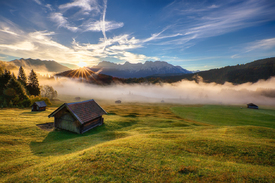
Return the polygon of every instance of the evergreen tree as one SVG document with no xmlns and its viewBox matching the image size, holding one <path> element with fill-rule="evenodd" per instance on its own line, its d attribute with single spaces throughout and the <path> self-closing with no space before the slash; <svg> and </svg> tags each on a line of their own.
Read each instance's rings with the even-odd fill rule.
<svg viewBox="0 0 275 183">
<path fill-rule="evenodd" d="M 12 78 L 16 79 L 16 78 L 13 72 L 12 71 L 12 75 L 11 73 Z"/>
<path fill-rule="evenodd" d="M 32 69 L 28 78 L 27 90 L 28 90 L 30 95 L 32 95 L 36 96 L 40 95 L 40 91 L 38 79 L 36 74 Z"/>
<path fill-rule="evenodd" d="M 24 70 L 22 66 L 20 66 L 18 74 L 18 81 L 20 81 L 25 87 L 27 84 L 27 78 Z"/>
<path fill-rule="evenodd" d="M 5 69 L 4 72 L 0 77 L 0 95 L 2 95 L 4 90 L 6 87 L 5 86 L 11 78 L 12 76 L 10 72 L 11 71 L 9 71 Z"/>
<path fill-rule="evenodd" d="M 24 86 L 18 81 L 14 78 L 12 77 L 9 81 L 6 86 L 7 89 L 5 89 L 4 94 L 5 94 L 7 99 L 11 99 L 9 100 L 12 101 L 12 104 L 15 105 L 21 104 L 24 101 L 29 101 L 30 104 L 30 101 L 26 93 Z M 9 103 L 10 105 L 10 102 Z"/>
</svg>

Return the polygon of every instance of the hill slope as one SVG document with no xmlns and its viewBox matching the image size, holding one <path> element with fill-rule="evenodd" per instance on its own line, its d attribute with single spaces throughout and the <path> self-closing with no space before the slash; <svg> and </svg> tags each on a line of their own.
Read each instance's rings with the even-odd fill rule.
<svg viewBox="0 0 275 183">
<path fill-rule="evenodd" d="M 94 66 L 90 69 L 96 72 L 100 70 L 100 73 L 110 75 L 115 77 L 124 78 L 137 78 L 144 77 L 155 74 L 159 74 L 180 73 L 191 73 L 191 72 L 178 66 L 174 66 L 166 62 L 162 61 L 156 61 L 154 62 L 150 61 L 146 61 L 144 64 L 140 63 L 134 64 L 127 62 L 123 64 L 116 64 L 111 62 L 103 61 L 96 66 Z"/>
<path fill-rule="evenodd" d="M 271 76 L 275 76 L 275 57 L 271 57 L 273 58 L 268 58 L 259 60 L 245 64 L 233 66 L 229 66 L 217 69 L 212 69 L 207 71 L 203 71 L 191 74 L 178 75 L 174 76 L 161 76 L 163 75 L 150 76 L 156 78 L 158 77 L 167 82 L 174 82 L 182 80 L 182 79 L 195 80 L 198 78 L 197 75 L 202 77 L 205 83 L 206 82 L 215 82 L 221 84 L 225 83 L 226 81 L 238 84 L 249 82 L 256 82 L 260 79 L 265 79 L 265 80 L 271 77 Z"/>
<path fill-rule="evenodd" d="M 47 117 L 57 107 L 49 107 L 45 112 L 30 112 L 30 109 L 10 109 L 0 110 L 0 156 L 0 182 L 141 182 L 274 182 L 275 160 L 274 109 L 264 109 L 260 110 L 242 109 L 236 106 L 176 106 L 156 104 L 124 104 L 116 105 L 98 102 L 110 114 L 104 116 L 104 124 L 84 134 L 80 135 L 60 130 L 49 131 L 43 130 L 38 127 L 42 123 L 51 123 L 55 120 Z M 208 115 L 209 110 L 214 118 L 223 116 L 227 118 L 222 125 L 218 119 L 218 125 L 212 120 L 209 126 Z M 231 113 L 241 113 L 243 117 L 231 125 L 230 119 Z M 208 111 L 199 116 L 197 110 L 204 111 L 204 107 Z M 185 116 L 190 112 L 196 116 Z M 260 126 L 248 126 L 256 123 Z M 212 111 L 219 109 L 219 113 Z M 247 117 L 251 120 L 244 121 Z M 269 126 L 269 128 L 260 125 Z"/>
<path fill-rule="evenodd" d="M 10 63 L 12 63 L 16 65 L 17 66 L 23 66 L 23 68 L 29 70 L 33 69 L 38 72 L 62 72 L 67 70 L 71 70 L 69 68 L 58 63 L 54 61 L 45 61 L 38 59 L 34 59 L 28 58 L 30 59 L 25 59 L 21 58 L 21 59 L 18 60 L 18 59 L 10 61 Z"/>
<path fill-rule="evenodd" d="M 93 71 L 88 68 L 84 67 L 85 68 L 81 68 L 73 70 L 69 70 L 59 73 L 55 74 L 55 76 L 60 77 L 67 77 L 73 79 L 75 79 L 82 82 L 83 81 L 87 82 L 88 83 L 100 85 L 104 85 L 113 83 L 117 81 L 122 82 L 123 80 L 124 79 L 117 78 L 107 75 L 103 74 L 99 74 Z"/>
</svg>

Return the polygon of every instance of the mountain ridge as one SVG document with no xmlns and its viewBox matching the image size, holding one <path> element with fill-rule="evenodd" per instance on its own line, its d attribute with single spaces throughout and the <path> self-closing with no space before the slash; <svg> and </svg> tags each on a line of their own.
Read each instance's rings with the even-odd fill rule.
<svg viewBox="0 0 275 183">
<path fill-rule="evenodd" d="M 34 59 L 29 58 L 27 59 L 22 58 L 20 59 L 16 59 L 8 62 L 11 63 L 12 63 L 19 67 L 21 66 L 25 69 L 29 70 L 34 69 L 35 71 L 44 72 L 62 72 L 68 70 L 70 70 L 71 69 L 67 67 L 58 63 L 58 62 L 50 60 L 46 60 Z"/>
<path fill-rule="evenodd" d="M 226 82 L 230 82 L 235 84 L 239 84 L 243 83 L 250 82 L 254 83 L 261 79 L 265 80 L 271 78 L 269 77 L 275 76 L 275 57 L 270 57 L 272 58 L 267 58 L 256 60 L 252 62 L 249 62 L 245 64 L 240 64 L 232 66 L 227 66 L 220 68 L 212 69 L 189 74 L 175 75 L 170 76 L 160 75 L 150 76 L 146 78 L 158 78 L 164 82 L 170 82 L 170 83 L 179 81 L 183 79 L 192 80 L 196 80 L 199 78 L 203 78 L 203 81 L 208 83 L 213 82 L 220 84 L 224 84 Z"/>
<path fill-rule="evenodd" d="M 106 61 L 102 61 L 96 66 L 91 67 L 90 69 L 96 72 L 100 71 L 100 73 L 113 76 L 113 77 L 126 78 L 136 78 L 145 77 L 156 74 L 180 73 L 185 73 L 183 74 L 191 73 L 193 73 L 179 66 L 175 66 L 164 61 L 146 61 L 144 64 L 140 63 L 132 63 L 128 62 L 128 61 L 123 64 L 117 64 L 112 62 Z"/>
</svg>

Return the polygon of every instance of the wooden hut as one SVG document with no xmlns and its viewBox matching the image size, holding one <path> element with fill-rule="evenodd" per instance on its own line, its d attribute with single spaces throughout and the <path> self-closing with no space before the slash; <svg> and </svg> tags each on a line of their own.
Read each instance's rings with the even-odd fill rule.
<svg viewBox="0 0 275 183">
<path fill-rule="evenodd" d="M 45 111 L 46 110 L 46 106 L 47 106 L 45 102 L 43 101 L 36 101 L 38 102 L 34 102 L 32 106 L 30 107 L 32 107 L 32 111 Z"/>
<path fill-rule="evenodd" d="M 121 100 L 116 100 L 115 103 L 119 104 L 120 102 L 121 104 Z"/>
<path fill-rule="evenodd" d="M 248 103 L 250 104 L 247 104 L 247 108 L 256 109 L 258 109 L 258 106 L 252 103 Z"/>
<path fill-rule="evenodd" d="M 103 124 L 103 120 L 102 116 L 103 114 L 107 114 L 107 112 L 103 109 L 93 100 L 88 100 L 86 101 L 70 103 L 65 103 L 58 108 L 49 115 L 48 117 L 54 117 L 54 127 L 60 129 L 71 131 L 76 133 L 81 134 L 85 132 Z"/>
</svg>

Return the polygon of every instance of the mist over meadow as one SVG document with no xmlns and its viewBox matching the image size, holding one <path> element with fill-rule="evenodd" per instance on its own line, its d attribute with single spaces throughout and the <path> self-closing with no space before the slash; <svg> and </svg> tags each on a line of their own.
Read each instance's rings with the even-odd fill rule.
<svg viewBox="0 0 275 183">
<path fill-rule="evenodd" d="M 272 77 L 267 80 L 260 80 L 255 83 L 246 83 L 237 85 L 227 82 L 223 84 L 210 83 L 206 83 L 202 81 L 198 82 L 185 80 L 176 83 L 170 84 L 165 83 L 153 85 L 154 84 L 114 84 L 107 86 L 101 86 L 79 82 L 68 78 L 59 78 L 54 81 L 42 81 L 40 85 L 52 85 L 59 95 L 70 95 L 94 99 L 104 99 L 114 101 L 119 99 L 123 102 L 147 102 L 158 103 L 163 102 L 168 103 L 191 104 L 241 104 L 254 103 L 258 105 L 271 105 L 275 106 L 275 77 Z"/>
</svg>

